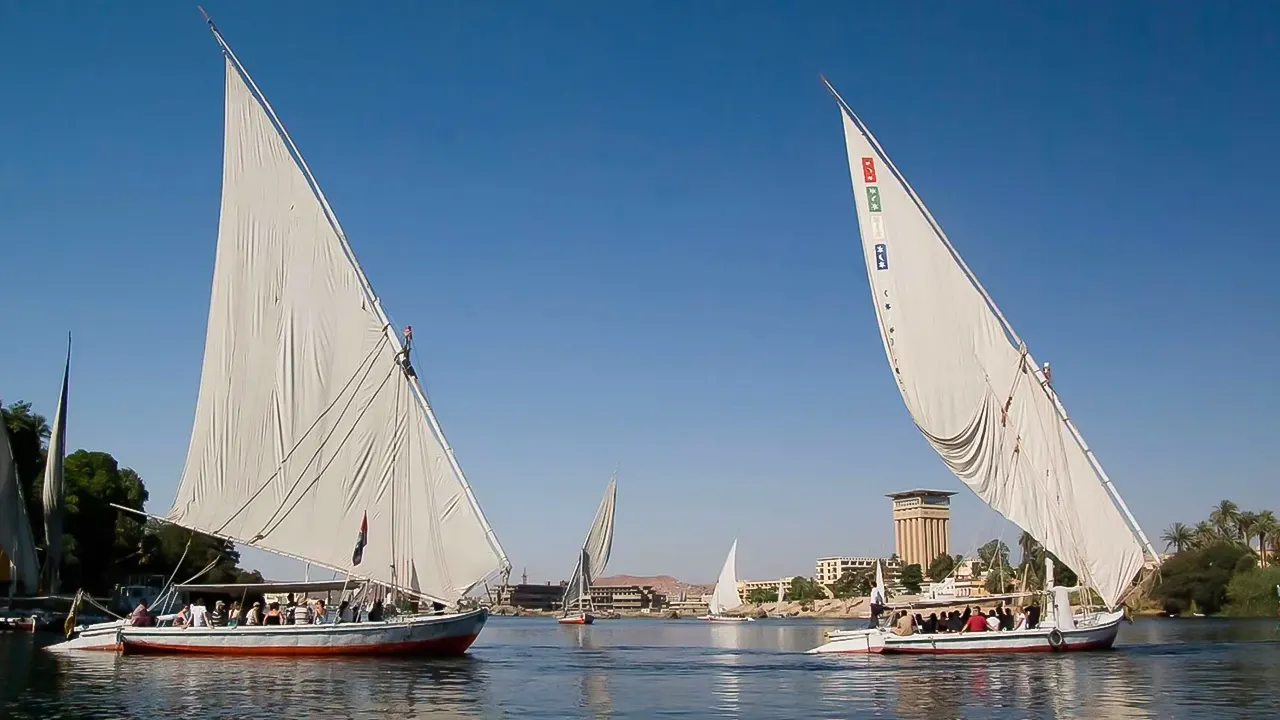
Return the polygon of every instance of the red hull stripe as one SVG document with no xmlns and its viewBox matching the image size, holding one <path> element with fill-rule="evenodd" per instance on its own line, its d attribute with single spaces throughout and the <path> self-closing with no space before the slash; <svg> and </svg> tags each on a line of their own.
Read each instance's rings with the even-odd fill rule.
<svg viewBox="0 0 1280 720">
<path fill-rule="evenodd" d="M 266 656 L 401 655 L 434 655 L 447 656 L 464 654 L 477 637 L 478 633 L 469 635 L 392 643 L 383 643 L 360 645 L 302 646 L 192 646 L 133 640 L 128 642 L 123 649 L 126 654 L 187 654 L 210 655 Z"/>
</svg>

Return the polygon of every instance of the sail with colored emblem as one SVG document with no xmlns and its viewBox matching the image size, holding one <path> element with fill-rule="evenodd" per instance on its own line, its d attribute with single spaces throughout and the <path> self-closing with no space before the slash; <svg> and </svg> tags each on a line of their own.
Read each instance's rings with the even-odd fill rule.
<svg viewBox="0 0 1280 720">
<path fill-rule="evenodd" d="M 221 209 L 205 350 L 193 431 L 176 498 L 166 519 L 178 525 L 301 560 L 416 595 L 451 604 L 510 563 L 481 510 L 410 364 L 410 332 L 403 343 L 367 280 L 324 194 L 262 93 L 215 29 L 225 60 L 224 150 Z M 354 568 L 351 541 L 367 516 L 368 532 L 359 567 Z"/>
<path fill-rule="evenodd" d="M 863 123 L 836 94 L 840 105 L 857 215 L 876 319 L 894 380 L 917 427 L 954 475 L 997 512 L 1027 531 L 1099 593 L 1108 607 L 1115 607 L 1144 564 L 1143 545 L 1155 552 L 1064 410 L 1048 378 L 952 246 L 939 225 Z"/>
</svg>

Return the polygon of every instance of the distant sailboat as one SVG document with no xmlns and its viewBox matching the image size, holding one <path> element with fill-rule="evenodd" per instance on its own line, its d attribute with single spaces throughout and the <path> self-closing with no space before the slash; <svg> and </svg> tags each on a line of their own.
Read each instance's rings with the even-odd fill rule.
<svg viewBox="0 0 1280 720">
<path fill-rule="evenodd" d="M 557 621 L 562 624 L 590 625 L 594 620 L 594 608 L 590 593 L 591 581 L 603 573 L 610 557 L 614 527 L 614 514 L 616 502 L 616 475 L 610 481 L 599 506 L 589 533 L 580 551 L 578 561 L 562 599 L 562 615 Z"/>
<path fill-rule="evenodd" d="M 1038 364 L 907 181 L 865 125 L 828 84 L 840 107 L 859 229 L 875 312 L 892 376 L 916 425 L 949 470 L 992 508 L 1023 529 L 1077 573 L 1084 586 L 1096 592 L 1109 612 L 1073 614 L 1067 588 L 1055 588 L 1045 597 L 1053 604 L 1052 620 L 1033 630 L 985 633 L 869 636 L 878 631 L 847 631 L 847 651 L 834 641 L 817 652 L 1008 652 L 1089 650 L 1112 647 L 1124 613 L 1118 607 L 1144 563 L 1144 547 L 1156 563 L 1159 557 L 1064 408 L 1051 383 L 1048 368 Z"/>
<path fill-rule="evenodd" d="M 740 607 L 743 603 L 737 589 L 736 560 L 737 539 L 735 539 L 728 554 L 708 604 L 710 613 L 697 619 L 715 622 L 745 622 L 754 620 L 748 617 L 728 616 L 722 614 Z"/>
<path fill-rule="evenodd" d="M 224 148 L 221 209 L 203 368 L 187 459 L 172 508 L 162 521 L 345 574 L 353 587 L 372 584 L 424 603 L 452 607 L 457 611 L 335 624 L 183 628 L 122 626 L 113 645 L 128 653 L 273 655 L 462 654 L 487 622 L 486 609 L 464 610 L 464 597 L 485 579 L 511 566 L 478 504 L 410 364 L 411 329 L 405 326 L 402 339 L 382 308 L 323 193 L 271 107 L 217 29 L 208 22 L 225 60 Z"/>
</svg>

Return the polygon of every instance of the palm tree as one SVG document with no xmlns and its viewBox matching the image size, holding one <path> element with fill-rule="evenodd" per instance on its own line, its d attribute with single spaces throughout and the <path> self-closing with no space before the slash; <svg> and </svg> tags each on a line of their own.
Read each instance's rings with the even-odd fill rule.
<svg viewBox="0 0 1280 720">
<path fill-rule="evenodd" d="M 1193 547 L 1202 548 L 1215 542 L 1218 538 L 1218 533 L 1214 526 L 1208 521 L 1200 521 L 1193 530 L 1194 538 Z"/>
<path fill-rule="evenodd" d="M 1264 510 L 1257 513 L 1256 522 L 1254 530 L 1259 539 L 1259 555 L 1260 565 L 1265 567 L 1267 563 L 1268 552 L 1267 545 L 1268 541 L 1280 537 L 1280 524 L 1272 510 Z"/>
<path fill-rule="evenodd" d="M 1222 500 L 1209 515 L 1209 521 L 1224 539 L 1231 539 L 1238 536 L 1238 528 L 1237 523 L 1240 516 L 1238 505 L 1229 500 Z"/>
<path fill-rule="evenodd" d="M 1252 551 L 1251 539 L 1256 535 L 1257 514 L 1251 511 L 1240 512 L 1236 524 L 1239 535 L 1246 547 Z"/>
<path fill-rule="evenodd" d="M 1164 531 L 1162 539 L 1166 544 L 1166 551 L 1169 547 L 1173 547 L 1177 553 L 1181 553 L 1185 549 L 1191 548 L 1195 541 L 1195 534 L 1192 529 L 1180 522 L 1176 522 Z"/>
</svg>

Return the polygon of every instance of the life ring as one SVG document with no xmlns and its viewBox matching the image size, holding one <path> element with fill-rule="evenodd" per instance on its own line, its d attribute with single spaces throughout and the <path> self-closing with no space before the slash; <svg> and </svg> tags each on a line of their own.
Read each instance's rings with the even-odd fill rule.
<svg viewBox="0 0 1280 720">
<path fill-rule="evenodd" d="M 1048 635 L 1048 640 L 1051 647 L 1054 651 L 1063 649 L 1065 645 L 1065 640 L 1060 630 L 1056 628 L 1052 629 Z"/>
</svg>

